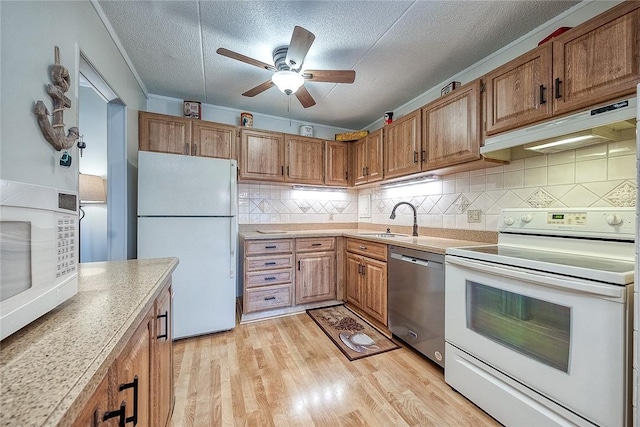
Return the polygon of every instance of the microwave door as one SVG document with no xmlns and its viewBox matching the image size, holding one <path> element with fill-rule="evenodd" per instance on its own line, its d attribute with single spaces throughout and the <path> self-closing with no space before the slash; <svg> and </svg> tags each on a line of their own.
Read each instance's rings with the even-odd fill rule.
<svg viewBox="0 0 640 427">
<path fill-rule="evenodd" d="M 31 223 L 24 221 L 18 221 L 2 220 L 0 223 L 0 269 L 1 273 L 0 296 L 0 302 L 19 294 L 32 286 L 32 280 L 31 273 L 32 269 L 31 262 Z"/>
</svg>

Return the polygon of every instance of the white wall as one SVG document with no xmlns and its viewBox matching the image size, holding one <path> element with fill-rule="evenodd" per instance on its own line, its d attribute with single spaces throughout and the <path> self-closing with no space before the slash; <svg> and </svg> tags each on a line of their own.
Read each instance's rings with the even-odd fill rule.
<svg viewBox="0 0 640 427">
<path fill-rule="evenodd" d="M 292 134 L 299 134 L 299 129 L 300 125 L 312 125 L 314 129 L 314 137 L 325 139 L 333 140 L 336 133 L 351 132 L 351 129 L 338 128 L 309 122 L 304 122 L 293 120 L 286 118 L 256 113 L 252 113 L 254 121 L 253 128 L 282 132 Z M 208 104 L 202 104 L 202 119 L 210 121 L 238 126 L 240 125 L 240 114 L 244 111 L 226 107 Z M 178 116 L 183 116 L 183 100 L 161 96 L 153 95 L 149 95 L 147 106 L 147 111 L 163 114 Z"/>
<path fill-rule="evenodd" d="M 127 107 L 127 144 L 128 160 L 134 180 L 137 163 L 138 129 L 138 111 L 146 108 L 145 95 L 104 26 L 91 2 L 83 1 L 44 1 L 0 2 L 0 89 L 2 108 L 0 131 L 0 178 L 8 179 L 78 191 L 78 148 L 69 149 L 74 161 L 69 169 L 58 167 L 59 155 L 44 139 L 38 126 L 33 110 L 36 100 L 42 100 L 52 111 L 52 103 L 45 89 L 50 82 L 49 70 L 54 61 L 54 45 L 60 46 L 61 63 L 69 70 L 72 88 L 65 94 L 71 99 L 72 105 L 64 114 L 65 129 L 78 125 L 78 67 L 80 50 L 88 58 Z M 127 204 L 128 215 L 136 217 L 135 198 Z M 128 239 L 135 241 L 135 226 L 129 233 Z"/>
<path fill-rule="evenodd" d="M 79 123 L 82 130 L 83 140 L 88 145 L 79 161 L 79 173 L 94 175 L 107 179 L 107 103 L 92 87 L 80 86 L 79 91 Z M 107 204 L 83 204 L 84 216 L 80 223 L 80 262 L 86 262 L 107 261 Z"/>
</svg>

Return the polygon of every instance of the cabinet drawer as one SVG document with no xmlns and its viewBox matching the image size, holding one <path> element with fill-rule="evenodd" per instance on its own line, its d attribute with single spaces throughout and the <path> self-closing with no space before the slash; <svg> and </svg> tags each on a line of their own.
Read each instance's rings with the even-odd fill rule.
<svg viewBox="0 0 640 427">
<path fill-rule="evenodd" d="M 269 255 L 246 258 L 246 271 L 268 270 L 277 269 L 289 268 L 293 267 L 293 254 L 283 254 L 281 255 Z"/>
<path fill-rule="evenodd" d="M 293 251 L 293 239 L 275 239 L 273 240 L 249 240 L 245 241 L 245 256 L 273 253 L 284 253 Z"/>
<path fill-rule="evenodd" d="M 355 239 L 348 238 L 347 241 L 346 248 L 348 252 L 360 254 L 366 256 L 384 261 L 388 260 L 387 259 L 387 245 L 378 243 Z"/>
<path fill-rule="evenodd" d="M 249 289 L 246 291 L 247 299 L 245 303 L 246 312 L 251 312 L 275 308 L 289 306 L 292 304 L 292 285 L 290 284 L 283 285 L 271 286 L 264 288 Z"/>
<path fill-rule="evenodd" d="M 283 270 L 263 271 L 246 273 L 245 287 L 248 288 L 263 286 L 269 286 L 275 284 L 280 284 L 292 282 L 293 278 L 293 271 L 291 268 Z"/>
<path fill-rule="evenodd" d="M 335 250 L 335 238 L 331 237 L 323 238 L 302 238 L 296 239 L 296 243 L 295 247 L 297 252 L 306 252 L 327 251 L 331 251 Z"/>
</svg>

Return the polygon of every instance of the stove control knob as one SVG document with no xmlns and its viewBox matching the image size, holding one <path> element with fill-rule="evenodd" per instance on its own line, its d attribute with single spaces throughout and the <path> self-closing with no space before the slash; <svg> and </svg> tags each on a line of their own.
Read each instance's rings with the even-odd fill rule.
<svg viewBox="0 0 640 427">
<path fill-rule="evenodd" d="M 509 226 L 513 225 L 515 221 L 514 220 L 512 217 L 505 217 L 504 220 L 504 224 L 508 226 Z"/>
<path fill-rule="evenodd" d="M 521 221 L 524 223 L 530 223 L 528 222 L 532 221 L 533 217 L 531 214 L 527 213 L 522 216 Z"/>
<path fill-rule="evenodd" d="M 622 218 L 615 214 L 610 214 L 612 215 L 608 215 L 606 219 L 608 224 L 612 226 L 614 226 L 622 224 L 623 220 Z"/>
</svg>

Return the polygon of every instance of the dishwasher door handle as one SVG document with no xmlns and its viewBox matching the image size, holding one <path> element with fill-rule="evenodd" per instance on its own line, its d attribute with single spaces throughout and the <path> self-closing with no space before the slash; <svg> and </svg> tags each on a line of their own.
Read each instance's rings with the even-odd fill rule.
<svg viewBox="0 0 640 427">
<path fill-rule="evenodd" d="M 391 258 L 397 259 L 397 260 L 430 268 L 443 269 L 443 264 L 438 262 L 426 260 L 396 253 L 391 253 Z"/>
</svg>

